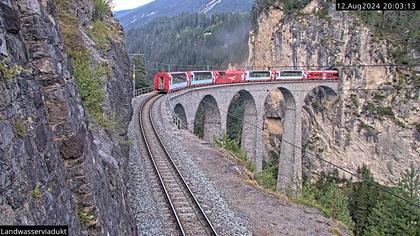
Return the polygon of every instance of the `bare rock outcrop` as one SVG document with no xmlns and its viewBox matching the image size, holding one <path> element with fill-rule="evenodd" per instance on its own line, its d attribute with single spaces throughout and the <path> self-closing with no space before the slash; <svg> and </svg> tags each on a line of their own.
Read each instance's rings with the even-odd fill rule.
<svg viewBox="0 0 420 236">
<path fill-rule="evenodd" d="M 398 177 L 400 173 L 411 165 L 420 166 L 419 145 L 419 110 L 416 106 L 419 100 L 419 89 L 401 90 L 402 84 L 410 88 L 409 81 L 414 81 L 418 76 L 418 71 L 391 67 L 380 66 L 341 68 L 340 92 L 334 96 L 322 88 L 317 89 L 308 96 L 304 110 L 303 145 L 306 149 L 341 166 L 354 171 L 363 164 L 367 164 L 380 182 L 391 184 Z M 354 14 L 336 11 L 334 5 L 323 1 L 313 0 L 304 8 L 299 11 L 287 14 L 279 7 L 272 7 L 259 16 L 257 26 L 251 34 L 249 64 L 262 68 L 287 66 L 293 68 L 300 66 L 323 66 L 393 64 L 394 60 L 389 51 L 389 42 L 379 37 Z M 331 167 L 304 152 L 303 161 L 306 176 L 311 176 L 323 170 L 329 171 Z M 278 137 L 266 137 L 266 144 L 271 152 L 278 149 Z M 273 126 L 273 118 L 270 113 L 278 107 L 269 105 L 265 107 L 267 112 L 266 127 Z M 282 118 L 279 113 L 277 120 Z"/>
</svg>

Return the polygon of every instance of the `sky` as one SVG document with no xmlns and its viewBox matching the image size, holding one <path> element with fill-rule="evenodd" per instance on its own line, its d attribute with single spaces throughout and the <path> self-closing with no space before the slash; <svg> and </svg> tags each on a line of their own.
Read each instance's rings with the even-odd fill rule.
<svg viewBox="0 0 420 236">
<path fill-rule="evenodd" d="M 145 4 L 154 1 L 152 0 L 113 0 L 114 10 L 115 11 L 123 10 L 132 9 Z"/>
</svg>

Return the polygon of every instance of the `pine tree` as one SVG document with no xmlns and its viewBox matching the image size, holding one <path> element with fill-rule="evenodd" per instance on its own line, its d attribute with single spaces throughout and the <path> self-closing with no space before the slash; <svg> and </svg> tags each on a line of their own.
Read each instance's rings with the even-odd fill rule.
<svg viewBox="0 0 420 236">
<path fill-rule="evenodd" d="M 143 63 L 140 55 L 136 55 L 133 59 L 133 63 L 135 71 L 135 86 L 136 90 L 139 89 L 146 88 L 151 86 L 151 84 L 146 76 L 146 69 L 144 63 Z"/>
<path fill-rule="evenodd" d="M 358 168 L 358 173 L 362 178 L 368 180 L 363 182 L 354 183 L 353 187 L 353 191 L 350 197 L 349 207 L 352 218 L 355 223 L 355 227 L 354 231 L 355 235 L 362 235 L 366 228 L 369 214 L 371 213 L 379 198 L 379 192 L 377 188 L 371 184 L 370 185 L 367 181 L 374 182 L 374 179 L 369 169 L 366 165 L 363 165 L 362 168 Z"/>
<path fill-rule="evenodd" d="M 321 204 L 331 211 L 330 214 L 333 218 L 338 220 L 344 223 L 351 231 L 354 227 L 354 222 L 353 222 L 348 209 L 348 197 L 344 193 L 337 185 L 333 180 L 328 185 L 325 190 L 321 195 L 319 200 Z"/>
<path fill-rule="evenodd" d="M 420 208 L 389 194 L 386 194 L 384 199 L 377 204 L 368 218 L 368 226 L 365 231 L 365 235 L 370 236 L 384 236 L 393 235 L 416 236 L 420 235 Z M 420 204 L 420 172 L 418 168 L 412 167 L 403 174 L 399 182 L 398 186 L 392 189 L 393 192 L 417 204 Z"/>
</svg>

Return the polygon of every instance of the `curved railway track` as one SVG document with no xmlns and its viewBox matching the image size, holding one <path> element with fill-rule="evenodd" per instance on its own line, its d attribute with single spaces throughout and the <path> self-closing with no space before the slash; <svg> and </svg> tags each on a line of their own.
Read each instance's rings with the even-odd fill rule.
<svg viewBox="0 0 420 236">
<path fill-rule="evenodd" d="M 164 216 L 171 220 L 165 224 L 169 225 L 167 231 L 169 235 L 218 235 L 196 198 L 186 183 L 158 134 L 153 119 L 153 115 L 152 108 L 156 102 L 162 95 L 152 95 L 143 103 L 140 109 L 140 120 L 139 120 L 141 132 L 148 155 L 148 164 L 152 176 L 152 183 L 160 192 L 161 202 L 164 202 Z"/>
</svg>

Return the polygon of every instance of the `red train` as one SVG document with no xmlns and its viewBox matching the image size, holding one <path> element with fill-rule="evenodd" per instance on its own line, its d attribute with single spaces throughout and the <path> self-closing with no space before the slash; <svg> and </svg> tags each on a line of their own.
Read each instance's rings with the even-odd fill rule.
<svg viewBox="0 0 420 236">
<path fill-rule="evenodd" d="M 191 87 L 238 83 L 249 82 L 261 82 L 286 80 L 339 80 L 339 73 L 337 70 L 319 71 L 310 71 L 288 70 L 283 71 L 269 70 L 255 70 L 251 71 L 233 70 L 227 70 L 225 71 L 199 71 L 177 72 L 160 72 L 155 74 L 154 79 L 154 87 L 156 91 L 167 93 Z"/>
</svg>

